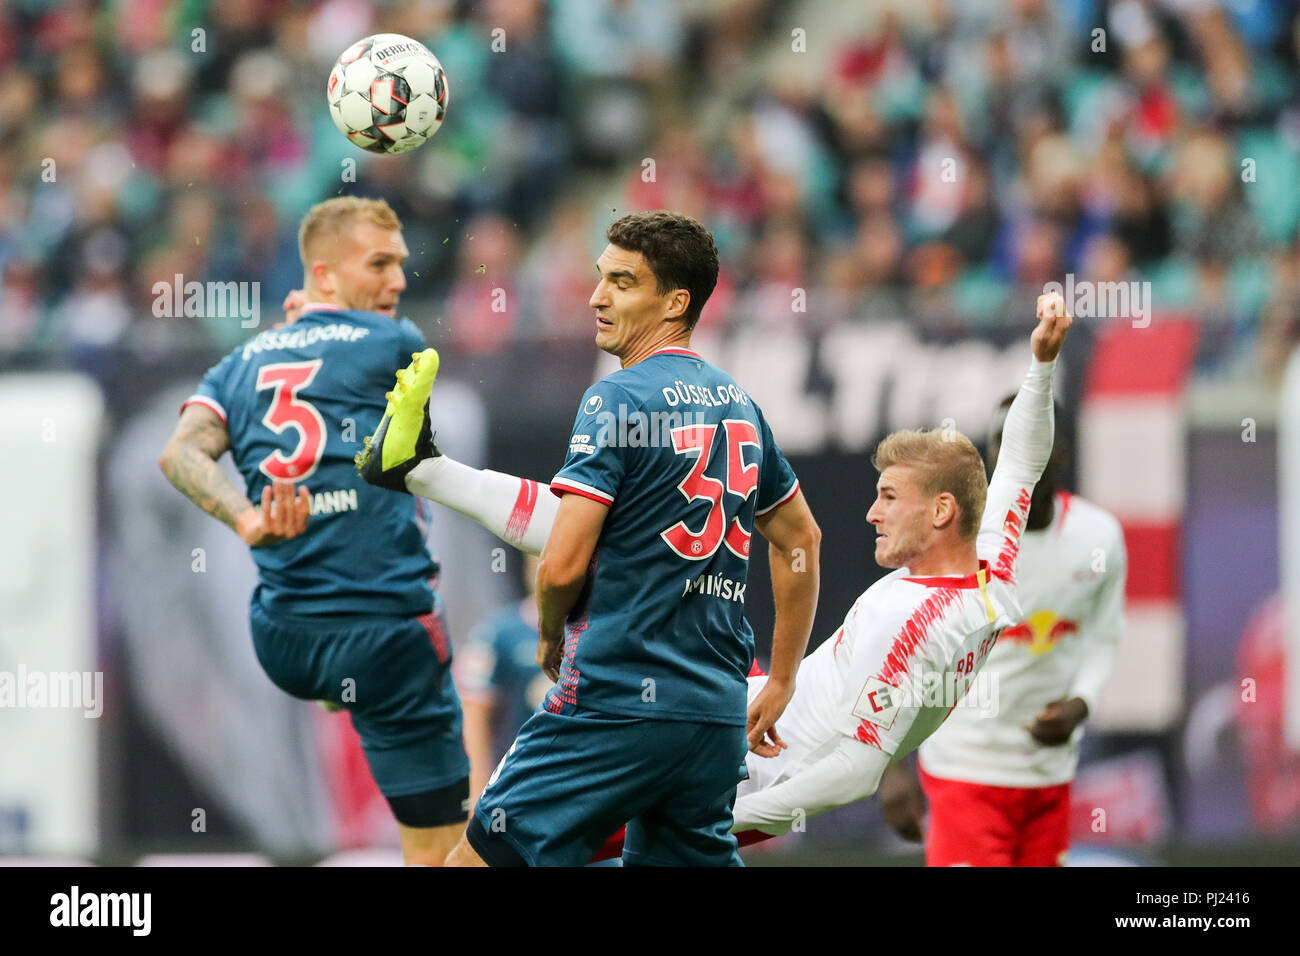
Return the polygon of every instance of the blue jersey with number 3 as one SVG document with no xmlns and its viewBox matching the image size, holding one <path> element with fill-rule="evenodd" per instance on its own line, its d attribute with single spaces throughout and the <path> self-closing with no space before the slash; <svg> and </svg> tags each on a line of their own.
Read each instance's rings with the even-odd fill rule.
<svg viewBox="0 0 1300 956">
<path fill-rule="evenodd" d="M 584 395 L 564 465 L 550 484 L 555 494 L 580 494 L 609 506 L 585 590 L 569 619 L 561 677 L 544 704 L 554 714 L 582 708 L 629 716 L 744 725 L 747 675 L 753 656 L 753 634 L 743 612 L 754 519 L 794 497 L 799 485 L 757 406 L 729 375 L 688 350 L 669 347 L 596 383 Z"/>
<path fill-rule="evenodd" d="M 312 492 L 312 512 L 305 533 L 286 542 L 252 549 L 260 580 L 258 599 L 267 613 L 300 616 L 351 614 L 414 616 L 428 612 L 434 603 L 430 581 L 438 569 L 424 541 L 417 497 L 368 485 L 357 474 L 352 460 L 365 436 L 373 433 L 383 413 L 396 370 L 409 363 L 411 354 L 424 348 L 423 336 L 411 322 L 364 311 L 321 309 L 305 313 L 292 325 L 263 332 L 237 348 L 206 374 L 188 403 L 202 404 L 218 414 L 227 426 L 234 463 L 245 480 L 249 499 L 259 505 L 263 488 L 275 478 L 288 478 Z"/>
</svg>

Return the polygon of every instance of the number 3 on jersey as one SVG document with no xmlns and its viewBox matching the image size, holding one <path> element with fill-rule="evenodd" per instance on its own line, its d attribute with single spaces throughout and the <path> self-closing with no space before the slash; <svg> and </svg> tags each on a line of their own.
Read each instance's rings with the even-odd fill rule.
<svg viewBox="0 0 1300 956">
<path fill-rule="evenodd" d="M 257 391 L 275 388 L 271 403 L 261 422 L 278 435 L 289 427 L 297 428 L 299 442 L 287 456 L 278 448 L 259 463 L 260 471 L 273 479 L 302 480 L 312 475 L 320 463 L 325 448 L 325 422 L 315 406 L 298 396 L 297 392 L 312 383 L 324 359 L 273 364 L 260 367 L 256 383 Z"/>
<path fill-rule="evenodd" d="M 738 515 L 727 522 L 727 510 L 724 504 L 724 491 L 738 497 L 741 505 L 758 488 L 759 468 L 756 463 L 745 464 L 743 450 L 746 445 L 761 447 L 757 430 L 753 424 L 745 420 L 729 419 L 723 421 L 726 439 L 726 481 L 704 475 L 710 461 L 717 424 L 705 424 L 675 428 L 670 432 L 676 454 L 697 455 L 695 465 L 677 487 L 690 502 L 703 499 L 711 502 L 711 508 L 701 532 L 692 532 L 682 520 L 660 534 L 663 539 L 676 554 L 689 560 L 702 560 L 713 555 L 721 543 L 741 559 L 749 558 L 751 534 L 743 528 Z"/>
</svg>

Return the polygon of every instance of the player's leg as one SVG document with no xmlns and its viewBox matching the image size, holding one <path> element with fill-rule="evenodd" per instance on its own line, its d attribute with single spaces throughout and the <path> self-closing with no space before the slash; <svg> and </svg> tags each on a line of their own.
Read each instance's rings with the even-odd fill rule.
<svg viewBox="0 0 1300 956">
<path fill-rule="evenodd" d="M 267 675 L 283 690 L 302 699 L 324 701 L 330 709 L 349 709 L 374 779 L 388 801 L 401 830 L 404 861 L 438 866 L 463 829 L 468 797 L 468 763 L 463 747 L 459 702 L 450 675 L 450 648 L 438 603 L 430 614 L 416 620 L 377 619 L 363 625 L 269 618 L 254 601 L 250 615 L 255 651 Z"/>
<path fill-rule="evenodd" d="M 446 858 L 444 865 L 448 867 L 485 867 L 489 865 L 474 849 L 466 840 L 466 830 L 462 832 L 457 842 Z"/>
<path fill-rule="evenodd" d="M 450 508 L 475 521 L 512 546 L 531 554 L 540 555 L 558 510 L 559 498 L 552 494 L 548 484 L 484 469 L 476 469 L 443 455 L 437 455 L 419 462 L 406 477 L 406 486 L 409 491 Z"/>
<path fill-rule="evenodd" d="M 748 751 L 745 756 L 746 777 L 737 785 L 737 799 L 745 793 L 759 788 L 781 774 L 789 750 L 773 758 L 762 758 Z M 590 862 L 595 863 L 620 857 L 624 851 L 626 829 L 621 827 L 593 856 Z M 751 703 L 768 680 L 767 676 L 755 661 L 748 676 L 747 701 Z M 768 835 L 753 831 L 737 836 L 741 846 L 767 839 Z"/>
<path fill-rule="evenodd" d="M 408 864 L 440 865 L 463 831 L 468 805 L 468 760 L 464 750 L 461 708 L 451 676 L 451 648 L 440 601 L 430 613 L 414 620 L 382 620 L 354 631 L 347 640 L 339 641 L 327 664 L 332 682 L 346 689 L 338 698 L 349 709 L 373 776 L 399 824 L 404 858 Z"/>
<path fill-rule="evenodd" d="M 399 823 L 399 831 L 404 861 L 408 866 L 414 865 L 443 866 L 450 852 L 464 834 L 464 825 L 461 821 L 450 825 L 425 828 L 409 827 Z"/>
<path fill-rule="evenodd" d="M 737 783 L 744 777 L 747 746 L 744 728 L 730 725 L 672 722 L 660 742 L 663 769 L 674 768 L 666 777 L 667 791 L 663 797 L 628 823 L 623 858 L 625 866 L 718 866 L 741 865 L 736 838 L 731 832 Z"/>
<path fill-rule="evenodd" d="M 368 436 L 356 459 L 358 471 L 367 482 L 393 490 L 405 490 L 447 506 L 476 521 L 514 547 L 539 555 L 558 511 L 558 501 L 546 484 L 464 465 L 440 453 L 433 439 L 429 397 L 438 367 L 437 352 L 428 349 L 413 356 L 412 363 L 397 373 L 397 384 L 388 397 L 388 406 L 373 436 Z"/>
<path fill-rule="evenodd" d="M 928 806 L 928 823 L 925 835 L 926 866 L 1012 866 L 1017 837 L 1018 791 L 1014 788 L 992 787 L 930 776 L 918 767 L 918 773 Z"/>
<path fill-rule="evenodd" d="M 448 865 L 534 866 L 547 865 L 576 866 L 586 864 L 629 816 L 635 816 L 661 796 L 664 782 L 659 726 L 670 722 L 621 717 L 587 711 L 561 715 L 542 710 L 530 718 L 486 785 L 466 829 L 466 835 L 448 859 Z"/>
<path fill-rule="evenodd" d="M 1069 846 L 1069 783 L 1056 786 L 1029 789 L 1026 798 L 1026 808 L 1020 826 L 1012 866 L 1064 866 Z"/>
</svg>

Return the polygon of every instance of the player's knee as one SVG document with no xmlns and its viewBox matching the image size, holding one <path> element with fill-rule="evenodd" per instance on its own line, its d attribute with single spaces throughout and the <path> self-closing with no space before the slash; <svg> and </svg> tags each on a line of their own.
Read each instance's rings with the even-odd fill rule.
<svg viewBox="0 0 1300 956">
<path fill-rule="evenodd" d="M 483 867 L 488 866 L 463 835 L 456 845 L 447 856 L 444 865 L 448 867 Z"/>
<path fill-rule="evenodd" d="M 425 828 L 400 827 L 400 831 L 404 862 L 408 866 L 443 866 L 452 850 L 463 835 L 463 826 L 459 824 L 445 826 Z"/>
</svg>

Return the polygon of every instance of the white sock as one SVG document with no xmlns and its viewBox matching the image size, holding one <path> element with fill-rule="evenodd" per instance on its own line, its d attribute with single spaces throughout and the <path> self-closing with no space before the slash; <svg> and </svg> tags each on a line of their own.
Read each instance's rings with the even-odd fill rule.
<svg viewBox="0 0 1300 956">
<path fill-rule="evenodd" d="M 550 492 L 548 484 L 483 469 L 476 469 L 443 455 L 421 461 L 405 477 L 406 488 L 413 493 L 448 507 L 475 521 L 514 547 L 534 555 L 541 554 L 558 510 L 559 499 Z"/>
</svg>

